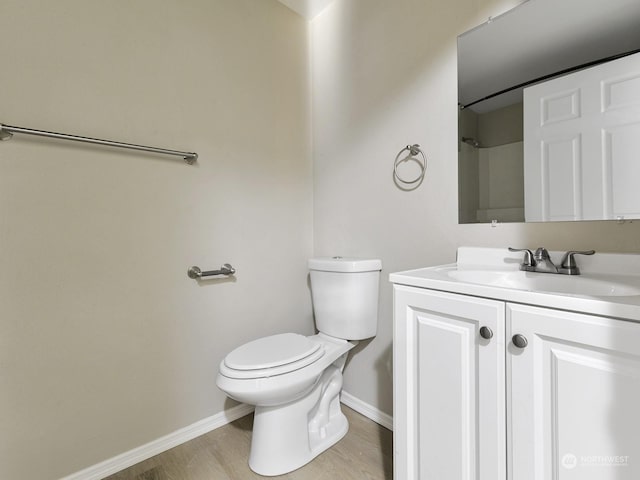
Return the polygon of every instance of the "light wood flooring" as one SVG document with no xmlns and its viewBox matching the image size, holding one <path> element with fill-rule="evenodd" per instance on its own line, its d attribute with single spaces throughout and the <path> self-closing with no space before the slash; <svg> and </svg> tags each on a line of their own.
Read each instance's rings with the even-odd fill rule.
<svg viewBox="0 0 640 480">
<path fill-rule="evenodd" d="M 306 480 L 392 480 L 392 436 L 391 432 L 343 405 L 343 410 L 349 421 L 349 432 L 341 441 L 317 457 L 310 463 L 295 471 L 285 475 L 274 477 L 263 477 L 251 472 L 247 463 L 249 454 L 253 414 L 244 417 L 131 467 L 107 478 L 106 480 L 245 480 L 270 478 L 275 479 Z"/>
</svg>

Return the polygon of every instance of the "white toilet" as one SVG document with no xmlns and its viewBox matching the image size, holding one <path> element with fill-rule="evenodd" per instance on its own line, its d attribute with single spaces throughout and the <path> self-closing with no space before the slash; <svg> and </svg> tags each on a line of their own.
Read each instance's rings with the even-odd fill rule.
<svg viewBox="0 0 640 480">
<path fill-rule="evenodd" d="M 227 355 L 221 363 L 216 383 L 229 397 L 244 403 L 256 405 L 249 465 L 254 472 L 267 476 L 281 475 L 301 467 L 337 442 L 348 432 L 348 422 L 341 410 L 339 396 L 342 386 L 342 373 L 348 352 L 360 340 L 376 336 L 379 277 L 382 263 L 379 259 L 331 258 L 314 258 L 309 260 L 312 297 L 318 335 L 306 337 L 292 332 L 262 338 L 240 346 Z"/>
</svg>

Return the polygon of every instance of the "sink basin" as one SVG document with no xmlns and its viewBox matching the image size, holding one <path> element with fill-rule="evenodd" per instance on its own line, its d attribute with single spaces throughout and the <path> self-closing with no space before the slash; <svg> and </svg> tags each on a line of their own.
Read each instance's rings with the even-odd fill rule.
<svg viewBox="0 0 640 480">
<path fill-rule="evenodd" d="M 640 286 L 610 278 L 595 278 L 591 276 L 580 275 L 576 276 L 518 271 L 469 270 L 449 269 L 442 272 L 449 278 L 458 281 L 468 283 L 513 289 L 573 295 L 605 297 L 612 296 L 635 296 L 640 295 Z"/>
<path fill-rule="evenodd" d="M 580 275 L 553 274 L 521 271 L 519 267 L 523 260 L 523 255 L 504 248 L 458 247 L 456 263 L 420 268 L 390 274 L 389 279 L 399 288 L 421 288 L 476 297 L 610 317 L 622 318 L 640 322 L 640 254 L 598 253 L 592 256 L 580 258 Z M 551 251 L 551 256 L 556 265 L 560 262 L 563 252 Z"/>
</svg>

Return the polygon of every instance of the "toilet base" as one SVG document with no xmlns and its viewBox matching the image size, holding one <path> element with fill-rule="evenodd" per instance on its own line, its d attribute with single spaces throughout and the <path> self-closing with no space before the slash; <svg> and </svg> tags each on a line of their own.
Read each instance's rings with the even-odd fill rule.
<svg viewBox="0 0 640 480">
<path fill-rule="evenodd" d="M 325 370 L 311 392 L 302 398 L 284 405 L 269 407 L 255 406 L 254 421 L 249 466 L 254 472 L 264 476 L 272 476 L 281 475 L 297 469 L 308 463 L 321 453 L 329 448 L 345 436 L 348 430 L 348 421 L 342 412 L 339 400 L 339 394 L 342 388 L 342 368 L 333 364 Z"/>
</svg>

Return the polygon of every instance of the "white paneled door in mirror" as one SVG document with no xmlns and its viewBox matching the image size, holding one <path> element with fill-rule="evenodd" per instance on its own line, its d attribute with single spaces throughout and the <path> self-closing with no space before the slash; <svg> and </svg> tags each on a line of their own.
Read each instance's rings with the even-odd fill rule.
<svg viewBox="0 0 640 480">
<path fill-rule="evenodd" d="M 640 167 L 638 157 L 640 133 L 640 54 L 635 54 L 526 88 L 524 92 L 524 147 L 525 215 L 527 221 L 548 221 L 626 219 L 640 217 L 640 196 L 637 192 Z"/>
</svg>

